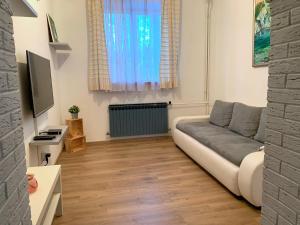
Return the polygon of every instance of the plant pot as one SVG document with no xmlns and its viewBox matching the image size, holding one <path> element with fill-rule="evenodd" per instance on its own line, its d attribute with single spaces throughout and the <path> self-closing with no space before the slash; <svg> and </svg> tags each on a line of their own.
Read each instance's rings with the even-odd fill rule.
<svg viewBox="0 0 300 225">
<path fill-rule="evenodd" d="M 78 113 L 71 113 L 72 119 L 78 119 Z"/>
</svg>

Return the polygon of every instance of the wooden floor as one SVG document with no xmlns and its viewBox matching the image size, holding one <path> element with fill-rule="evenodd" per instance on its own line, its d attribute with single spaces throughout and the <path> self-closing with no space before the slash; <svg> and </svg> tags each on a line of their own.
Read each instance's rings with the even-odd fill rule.
<svg viewBox="0 0 300 225">
<path fill-rule="evenodd" d="M 61 156 L 58 163 L 62 165 L 63 193 L 64 215 L 54 220 L 54 225 L 189 225 L 258 225 L 260 218 L 260 211 L 250 206 L 243 200 L 236 198 L 176 147 L 169 137 L 109 142 L 88 147 L 87 151 L 70 154 L 64 152 Z"/>
</svg>

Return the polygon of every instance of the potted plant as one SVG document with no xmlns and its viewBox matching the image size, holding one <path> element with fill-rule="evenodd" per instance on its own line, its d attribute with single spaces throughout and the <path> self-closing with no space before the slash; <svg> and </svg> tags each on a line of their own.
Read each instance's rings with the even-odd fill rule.
<svg viewBox="0 0 300 225">
<path fill-rule="evenodd" d="M 71 113 L 72 119 L 78 119 L 78 114 L 80 111 L 79 107 L 75 105 L 71 106 L 73 107 L 70 107 L 68 111 Z"/>
</svg>

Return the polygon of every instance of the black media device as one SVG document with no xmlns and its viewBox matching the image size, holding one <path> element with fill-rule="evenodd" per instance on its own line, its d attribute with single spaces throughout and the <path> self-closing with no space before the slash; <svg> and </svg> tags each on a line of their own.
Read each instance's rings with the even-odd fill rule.
<svg viewBox="0 0 300 225">
<path fill-rule="evenodd" d="M 48 140 L 52 140 L 56 138 L 56 136 L 52 135 L 38 135 L 40 136 L 35 136 L 33 139 L 33 140 L 38 141 Z"/>
<path fill-rule="evenodd" d="M 62 129 L 48 129 L 48 134 L 51 135 L 61 135 L 62 131 Z"/>
<path fill-rule="evenodd" d="M 62 129 L 49 129 L 45 131 L 42 131 L 38 134 L 42 135 L 40 134 L 51 135 L 61 135 L 62 131 Z"/>
</svg>

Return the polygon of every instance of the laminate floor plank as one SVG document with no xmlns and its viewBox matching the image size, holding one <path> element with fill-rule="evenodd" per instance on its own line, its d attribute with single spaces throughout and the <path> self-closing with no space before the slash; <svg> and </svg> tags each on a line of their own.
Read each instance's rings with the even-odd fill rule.
<svg viewBox="0 0 300 225">
<path fill-rule="evenodd" d="M 113 141 L 94 144 L 88 144 L 87 150 L 70 154 L 63 151 L 58 161 L 62 166 L 63 197 L 64 213 L 62 217 L 55 218 L 54 225 L 258 225 L 260 221 L 260 210 L 249 205 L 245 200 L 237 198 L 226 189 L 216 180 L 194 162 L 175 146 L 171 138 L 167 137 L 149 138 Z"/>
</svg>

